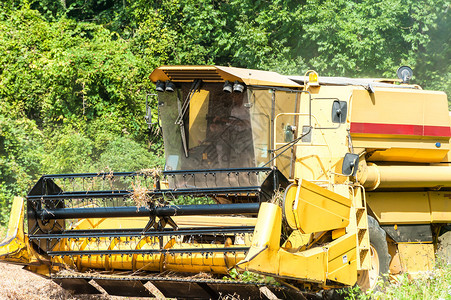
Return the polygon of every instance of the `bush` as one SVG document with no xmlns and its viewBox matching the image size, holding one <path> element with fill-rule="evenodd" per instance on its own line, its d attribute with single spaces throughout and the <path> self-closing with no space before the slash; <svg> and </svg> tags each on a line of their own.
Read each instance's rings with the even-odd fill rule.
<svg viewBox="0 0 451 300">
<path fill-rule="evenodd" d="M 134 171 L 138 171 L 144 169 L 150 169 L 164 164 L 164 157 L 160 157 L 150 152 L 138 143 L 126 137 L 119 137 L 109 143 L 106 147 L 105 151 L 100 155 L 100 158 L 95 167 L 99 170 L 111 170 L 115 172 Z"/>
<path fill-rule="evenodd" d="M 80 173 L 89 171 L 93 163 L 92 153 L 93 154 L 94 143 L 81 132 L 68 128 L 61 132 L 56 132 L 53 137 L 47 141 L 46 153 L 44 161 L 44 173 L 48 174 L 57 173 Z"/>
<path fill-rule="evenodd" d="M 39 175 L 42 164 L 43 148 L 42 135 L 34 122 L 26 118 L 13 119 L 4 114 L 0 110 L 0 214 L 0 225 L 7 222 L 12 200 L 14 196 L 24 196 L 29 188 Z"/>
</svg>

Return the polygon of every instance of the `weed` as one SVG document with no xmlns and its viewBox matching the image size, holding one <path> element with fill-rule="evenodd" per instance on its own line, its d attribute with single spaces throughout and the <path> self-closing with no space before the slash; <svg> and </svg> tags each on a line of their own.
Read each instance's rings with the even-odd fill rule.
<svg viewBox="0 0 451 300">
<path fill-rule="evenodd" d="M 397 281 L 387 285 L 383 280 L 378 281 L 377 285 L 377 289 L 369 290 L 365 293 L 357 286 L 343 290 L 338 291 L 343 295 L 346 300 L 392 299 L 394 300 L 429 299 L 451 300 L 451 265 L 442 263 L 438 263 L 436 268 L 432 271 L 423 273 L 421 276 L 414 279 L 407 273 L 397 276 L 396 280 Z"/>
<path fill-rule="evenodd" d="M 229 276 L 224 276 L 223 279 L 226 280 L 237 281 L 262 283 L 274 285 L 280 285 L 273 277 L 261 275 L 250 271 L 245 271 L 241 273 L 235 268 L 234 268 L 229 271 Z"/>
</svg>

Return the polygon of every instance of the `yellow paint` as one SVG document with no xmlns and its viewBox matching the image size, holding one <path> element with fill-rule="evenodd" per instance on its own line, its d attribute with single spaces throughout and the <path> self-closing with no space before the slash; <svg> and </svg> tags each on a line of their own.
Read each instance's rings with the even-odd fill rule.
<svg viewBox="0 0 451 300">
<path fill-rule="evenodd" d="M 373 94 L 362 88 L 353 90 L 352 117 L 352 122 L 373 123 L 400 124 L 434 125 L 437 126 L 449 126 L 449 119 L 447 102 L 445 93 L 441 92 L 429 91 L 414 89 L 377 88 L 376 92 Z"/>
<path fill-rule="evenodd" d="M 284 211 L 287 221 L 291 228 L 299 230 L 304 233 L 310 233 L 346 227 L 349 223 L 349 217 L 351 204 L 351 200 L 317 185 L 306 180 L 302 180 L 300 185 L 293 184 L 286 190 L 285 197 L 285 204 Z"/>
<path fill-rule="evenodd" d="M 348 115 L 349 113 L 350 98 L 353 87 L 345 86 L 328 86 L 322 85 L 318 87 L 310 87 L 308 92 L 311 92 L 311 103 L 308 94 L 300 94 L 300 101 L 299 116 L 297 120 L 298 138 L 302 133 L 302 128 L 309 125 L 310 116 L 309 113 L 311 108 L 311 115 L 312 127 L 310 135 L 312 141 L 300 141 L 295 145 L 296 149 L 296 162 L 294 178 L 305 179 L 311 181 L 321 181 L 335 183 L 342 183 L 344 178 L 340 176 L 342 159 L 346 153 L 350 151 L 346 137 L 349 124 L 343 124 L 333 123 L 331 119 L 332 109 L 333 102 L 337 99 L 348 103 Z"/>
<path fill-rule="evenodd" d="M 233 217 L 223 216 L 174 216 L 173 219 L 180 228 L 197 226 L 199 227 L 224 226 L 224 224 L 231 226 L 255 226 L 257 218 L 247 217 L 241 217 L 237 216 Z M 71 226 L 72 229 L 80 229 L 78 230 L 95 228 L 100 229 L 105 229 L 118 228 L 123 229 L 144 228 L 150 219 L 146 217 L 139 217 L 129 218 L 125 217 L 122 218 L 83 219 Z"/>
<path fill-rule="evenodd" d="M 430 223 L 430 212 L 427 192 L 375 192 L 367 194 L 367 202 L 369 206 L 374 213 L 378 221 L 382 224 L 396 224 L 419 223 Z"/>
<path fill-rule="evenodd" d="M 131 256 L 125 255 L 108 255 L 75 256 L 73 260 L 67 256 L 62 261 L 60 257 L 55 257 L 53 261 L 76 267 L 80 271 L 92 268 L 98 269 L 117 270 L 149 271 L 156 272 L 170 271 L 177 272 L 211 272 L 224 274 L 238 262 L 244 259 L 244 253 L 237 252 L 224 254 L 216 253 L 206 256 L 199 253 L 185 254 L 159 254 L 145 255 L 135 254 Z M 228 247 L 226 248 L 240 247 L 251 243 L 249 235 L 244 235 L 239 243 L 235 245 L 202 244 L 184 243 L 178 240 L 165 237 L 161 238 L 153 237 L 135 237 L 115 239 L 108 239 L 104 238 L 91 240 L 85 239 L 72 240 L 63 239 L 54 249 L 60 251 L 74 249 L 81 250 L 86 249 L 107 250 L 128 250 L 132 249 L 141 250 L 151 249 L 156 250 L 160 248 L 160 241 L 164 244 L 164 249 L 198 248 L 198 249 L 215 247 L 219 248 Z M 256 224 L 257 218 L 209 216 L 174 216 L 174 220 L 180 227 L 207 226 L 223 226 L 227 224 L 231 226 L 251 226 Z M 95 229 L 120 228 L 144 228 L 149 218 L 108 218 L 106 219 L 85 219 L 76 224 L 73 229 L 89 229 L 89 225 L 95 224 Z"/>
<path fill-rule="evenodd" d="M 451 222 L 451 206 L 450 201 L 451 193 L 445 192 L 431 192 L 375 192 L 367 194 L 367 201 L 369 206 L 374 213 L 376 217 L 381 224 L 416 224 L 439 223 L 447 223 Z"/>
<path fill-rule="evenodd" d="M 292 232 L 285 243 L 284 242 L 283 248 L 289 252 L 295 251 L 299 251 L 302 247 L 309 243 L 312 239 L 312 234 L 304 234 L 297 230 L 293 230 Z"/>
<path fill-rule="evenodd" d="M 357 280 L 357 267 L 356 238 L 356 234 L 349 234 L 343 236 L 336 240 L 330 243 L 328 251 L 328 266 L 327 279 L 339 282 L 348 285 L 353 285 Z"/>
<path fill-rule="evenodd" d="M 198 146 L 206 139 L 207 125 L 208 103 L 209 105 L 210 92 L 205 90 L 199 90 L 193 94 L 190 102 L 189 111 L 189 148 L 193 148 Z"/>
<path fill-rule="evenodd" d="M 214 66 L 161 66 L 153 71 L 149 78 L 154 82 L 159 81 L 189 82 L 193 81 L 193 79 L 200 79 L 205 82 L 223 82 L 227 80 L 231 82 L 238 81 L 243 82 L 247 85 L 257 85 L 280 86 L 300 89 L 302 86 L 275 72 L 230 67 Z M 176 76 L 182 72 L 184 76 L 180 77 Z"/>
<path fill-rule="evenodd" d="M 20 197 L 14 197 L 10 215 L 10 217 L 7 234 L 7 238 L 16 238 L 22 241 L 24 240 L 23 220 L 24 206 L 24 199 Z"/>
<path fill-rule="evenodd" d="M 431 215 L 431 223 L 451 223 L 451 192 L 442 191 L 444 192 L 428 192 L 429 199 L 430 203 Z"/>
<path fill-rule="evenodd" d="M 344 228 L 338 228 L 340 229 L 333 230 L 332 233 L 332 239 L 334 239 L 334 240 L 346 234 L 346 229 Z"/>
<path fill-rule="evenodd" d="M 277 253 L 276 263 L 278 260 L 278 272 L 273 274 L 285 278 L 298 279 L 325 284 L 327 265 L 327 254 L 322 248 L 315 248 L 297 253 L 291 253 L 281 249 Z M 250 264 L 250 269 L 257 272 L 261 272 L 258 268 L 252 269 L 253 263 Z M 271 261 L 267 261 L 263 264 L 263 269 L 265 264 L 271 264 Z"/>
<path fill-rule="evenodd" d="M 356 238 L 355 234 L 347 234 L 330 243 L 304 251 L 292 252 L 280 248 L 281 208 L 276 205 L 268 203 L 263 203 L 260 209 L 258 221 L 254 233 L 254 239 L 248 254 L 244 260 L 238 263 L 239 268 L 256 272 L 284 278 L 299 279 L 326 285 L 326 279 L 344 284 L 353 285 L 357 280 L 356 247 Z"/>
<path fill-rule="evenodd" d="M 29 262 L 28 241 L 24 233 L 23 223 L 24 219 L 24 199 L 20 197 L 15 197 L 13 201 L 10 217 L 8 229 L 6 238 L 0 243 L 0 261 L 3 260 L 12 262 L 16 263 L 25 264 Z"/>
<path fill-rule="evenodd" d="M 420 272 L 431 271 L 434 267 L 435 263 L 435 259 L 434 248 L 433 244 L 399 243 L 398 246 L 399 256 L 402 270 L 409 273 L 409 275 L 414 276 Z"/>
<path fill-rule="evenodd" d="M 58 263 L 63 263 L 71 266 L 75 266 L 80 271 L 88 269 L 122 270 L 145 271 L 161 272 L 165 271 L 182 272 L 207 272 L 220 273 L 224 274 L 238 262 L 244 258 L 244 253 L 234 252 L 230 252 L 225 255 L 221 253 L 213 253 L 206 256 L 200 253 L 202 248 L 222 248 L 226 247 L 232 249 L 241 245 L 232 245 L 184 243 L 181 240 L 165 238 L 161 240 L 155 237 L 126 237 L 118 239 L 83 239 L 66 241 L 64 238 L 55 248 L 55 250 L 67 250 L 71 249 L 84 250 L 92 249 L 99 250 L 159 250 L 161 241 L 165 244 L 164 249 L 184 249 L 182 248 L 198 249 L 199 253 L 182 253 L 170 254 L 165 252 L 153 254 L 135 254 L 131 256 L 115 254 L 111 255 L 93 255 L 75 256 L 74 258 L 66 257 L 62 261 L 60 257 L 54 257 L 53 262 Z"/>
<path fill-rule="evenodd" d="M 393 124 L 450 127 L 450 122 L 448 112 L 448 104 L 446 94 L 439 92 L 410 89 L 377 88 L 374 95 L 363 89 L 354 89 L 352 93 L 352 109 L 351 116 L 352 122 L 362 123 Z M 372 161 L 436 162 L 440 162 L 450 150 L 449 138 L 424 136 L 360 133 L 352 132 L 354 147 L 366 148 L 371 154 L 368 159 Z M 435 146 L 436 141 L 441 143 L 440 148 Z"/>
<path fill-rule="evenodd" d="M 350 216 L 351 216 L 350 225 L 346 228 L 347 232 L 351 233 L 356 232 L 357 258 L 357 267 L 358 271 L 370 269 L 371 265 L 369 250 L 370 248 L 370 244 L 368 226 L 368 222 L 367 209 L 365 193 L 363 187 L 359 187 L 355 188 L 351 188 L 352 192 L 353 207 Z"/>
<path fill-rule="evenodd" d="M 35 273 L 45 277 L 50 277 L 51 273 L 56 271 L 59 269 L 57 268 L 53 268 L 49 266 L 44 264 L 39 264 L 41 265 L 28 265 L 24 267 L 27 270 Z"/>
<path fill-rule="evenodd" d="M 434 188 L 451 187 L 451 166 L 441 165 L 443 166 L 431 166 L 395 165 L 379 166 L 371 163 L 363 172 L 367 172 L 365 175 L 361 174 L 361 182 L 365 187 L 373 189 L 390 188 Z"/>
<path fill-rule="evenodd" d="M 369 151 L 373 151 L 370 159 L 373 161 L 390 161 L 397 162 L 401 161 L 406 162 L 421 163 L 438 162 L 442 160 L 449 150 L 448 140 L 445 140 L 438 138 L 430 141 L 424 141 L 421 145 L 422 149 L 409 149 L 408 146 L 419 147 L 418 141 L 409 144 L 405 143 L 401 143 L 393 142 L 393 147 L 389 149 L 385 149 L 386 146 L 382 146 L 389 144 L 385 140 L 378 143 L 374 140 L 367 144 L 366 145 Z M 445 142 L 440 149 L 435 146 L 436 142 Z M 397 147 L 405 147 L 403 148 L 398 148 L 394 145 L 395 143 L 400 145 Z M 356 141 L 356 145 L 360 145 L 362 144 Z"/>
</svg>

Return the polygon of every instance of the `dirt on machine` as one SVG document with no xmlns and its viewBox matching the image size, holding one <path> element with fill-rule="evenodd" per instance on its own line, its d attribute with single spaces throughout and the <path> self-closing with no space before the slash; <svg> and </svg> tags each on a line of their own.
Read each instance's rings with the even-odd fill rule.
<svg viewBox="0 0 451 300">
<path fill-rule="evenodd" d="M 446 254 L 449 249 L 451 221 L 451 164 L 450 149 L 451 125 L 446 93 L 423 90 L 420 86 L 408 83 L 413 74 L 409 67 L 400 67 L 397 79 L 367 79 L 319 76 L 315 71 L 309 71 L 303 76 L 286 76 L 273 72 L 218 66 L 161 66 L 149 76 L 156 86 L 157 94 L 146 99 L 148 127 L 160 127 L 163 135 L 166 162 L 164 169 L 123 172 L 43 175 L 25 198 L 17 197 L 13 201 L 7 238 L 0 244 L 0 261 L 23 265 L 25 269 L 43 276 L 78 294 L 97 294 L 99 285 L 110 295 L 148 297 L 157 289 L 166 297 L 184 299 L 216 299 L 229 295 L 242 299 L 304 299 L 321 291 L 358 285 L 364 290 L 375 287 L 379 276 L 388 280 L 407 272 L 414 277 L 434 267 L 437 248 Z"/>
</svg>

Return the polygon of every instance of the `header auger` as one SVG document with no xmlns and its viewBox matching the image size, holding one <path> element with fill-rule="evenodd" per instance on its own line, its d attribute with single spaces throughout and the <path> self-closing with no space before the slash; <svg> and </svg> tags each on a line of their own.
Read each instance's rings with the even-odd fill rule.
<svg viewBox="0 0 451 300">
<path fill-rule="evenodd" d="M 378 275 L 414 274 L 433 268 L 435 253 L 441 240 L 449 239 L 451 176 L 449 155 L 451 132 L 447 98 L 444 93 L 422 90 L 419 86 L 406 83 L 410 73 L 402 72 L 403 82 L 396 80 L 319 77 L 314 71 L 302 77 L 283 76 L 273 72 L 214 66 L 162 66 L 149 76 L 157 86 L 159 123 L 163 134 L 166 162 L 164 170 L 145 170 L 134 172 L 87 174 L 56 174 L 42 176 L 24 199 L 15 197 L 7 237 L 0 246 L 0 260 L 24 265 L 26 269 L 47 277 L 77 293 L 100 293 L 89 281 L 94 280 L 111 295 L 134 296 L 153 296 L 146 285 L 151 284 L 166 297 L 213 299 L 229 294 L 245 298 L 302 298 L 302 293 L 314 293 L 320 290 L 360 285 L 364 289 L 374 286 Z M 225 279 L 232 269 L 257 273 L 251 278 Z M 25 212 L 28 226 L 25 232 L 23 226 Z M 147 107 L 147 121 L 153 119 Z"/>
</svg>

